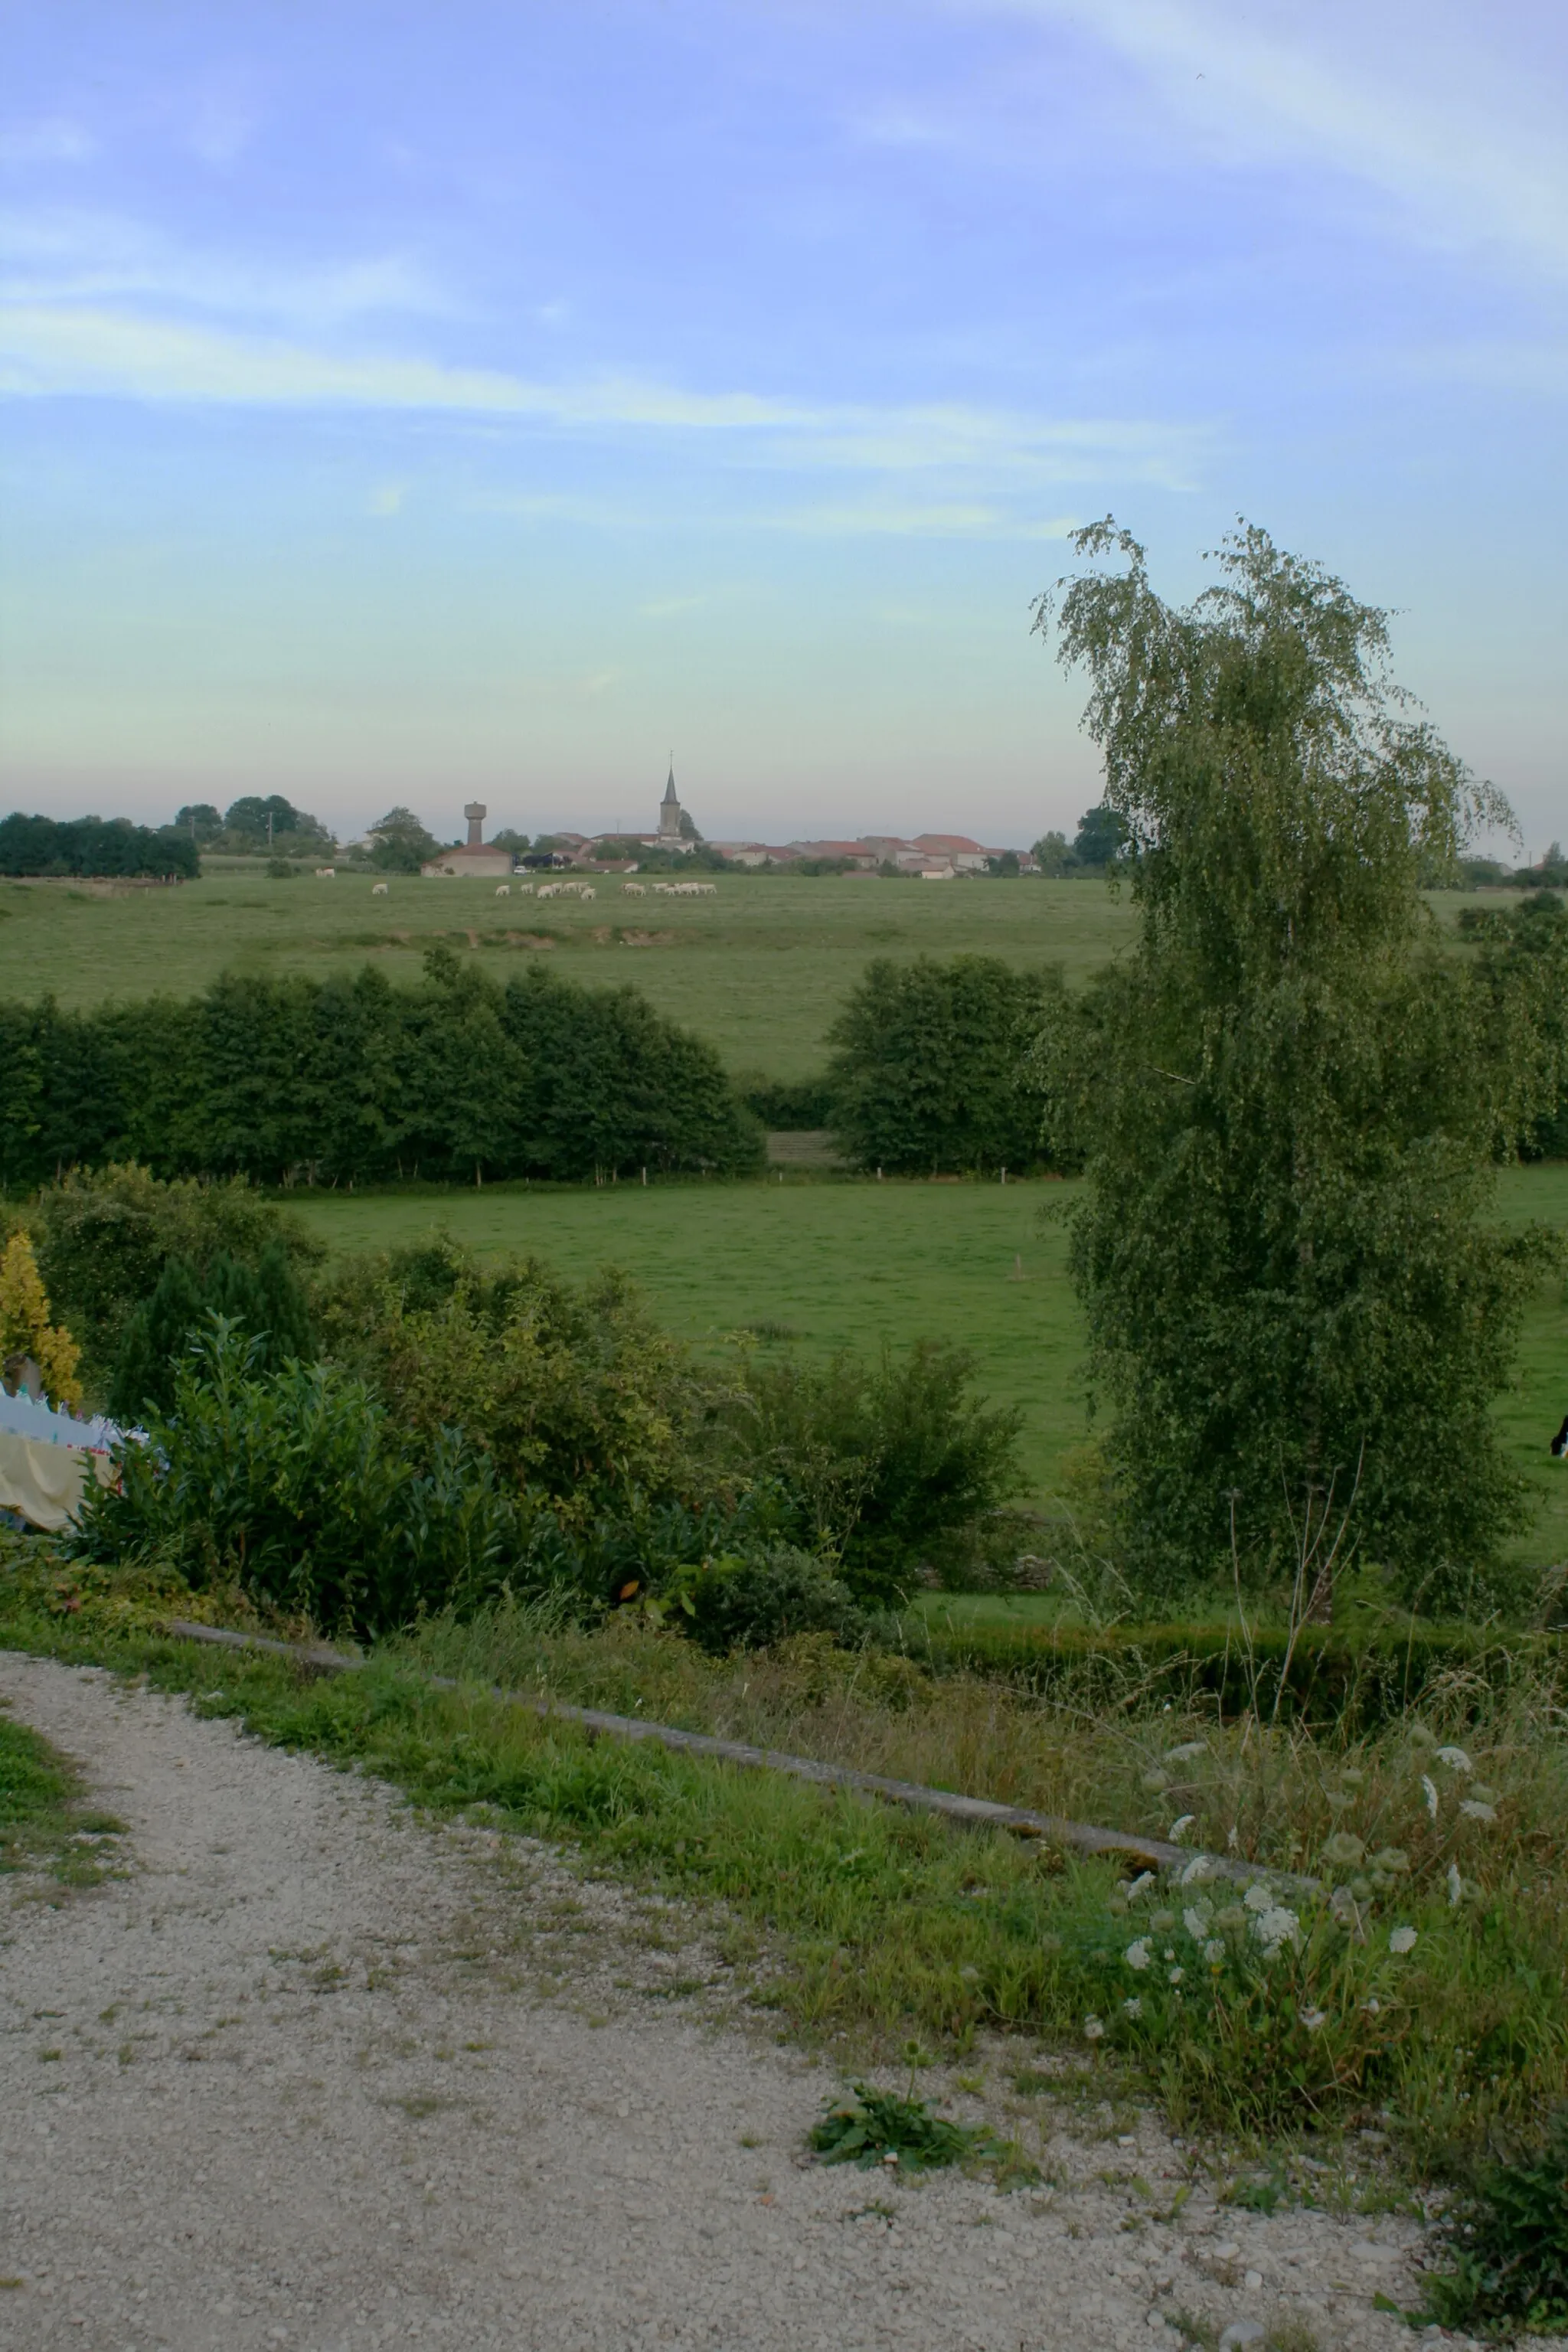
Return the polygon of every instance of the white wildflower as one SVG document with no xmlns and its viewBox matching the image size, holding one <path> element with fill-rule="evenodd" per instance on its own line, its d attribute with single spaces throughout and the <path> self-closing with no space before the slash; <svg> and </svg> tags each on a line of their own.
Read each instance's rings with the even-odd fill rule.
<svg viewBox="0 0 1568 2352">
<path fill-rule="evenodd" d="M 1203 1948 L 1203 1957 L 1212 1966 L 1216 1966 L 1222 1963 L 1226 1958 L 1226 1948 L 1223 1938 L 1215 1937 L 1205 1942 Z"/>
<path fill-rule="evenodd" d="M 1182 1870 L 1178 1882 L 1179 1885 L 1185 1886 L 1209 1879 L 1216 1874 L 1216 1865 L 1206 1853 L 1198 1853 Z"/>
<path fill-rule="evenodd" d="M 1451 1862 L 1447 1870 L 1447 1886 L 1450 1907 L 1459 1906 L 1463 1892 L 1463 1882 L 1458 1866 Z"/>
<path fill-rule="evenodd" d="M 1178 1964 L 1168 1970 L 1168 1982 L 1173 1986 L 1179 1985 L 1184 1979 L 1184 1969 Z"/>
<path fill-rule="evenodd" d="M 1092 2042 L 1103 2037 L 1105 2031 L 1104 2024 L 1098 2016 L 1092 2014 L 1085 2018 L 1083 2028 L 1085 2038 Z"/>
<path fill-rule="evenodd" d="M 1472 1759 L 1463 1748 L 1457 1746 L 1445 1746 L 1436 1750 L 1436 1760 L 1449 1769 L 1467 1776 L 1474 1772 Z"/>
<path fill-rule="evenodd" d="M 1205 1740 L 1198 1739 L 1186 1742 L 1173 1748 L 1165 1752 L 1165 1761 L 1170 1762 L 1187 1762 L 1207 1753 L 1207 1744 Z"/>
<path fill-rule="evenodd" d="M 1183 1913 L 1183 1922 L 1188 1935 L 1196 1942 L 1202 1942 L 1206 1936 L 1214 1907 L 1206 1899 L 1195 1906 L 1187 1907 Z"/>
<path fill-rule="evenodd" d="M 1327 2021 L 1327 2012 L 1321 2009 L 1303 2009 L 1300 2013 L 1300 2021 L 1308 2032 L 1316 2032 Z"/>
<path fill-rule="evenodd" d="M 1252 1884 L 1245 1891 L 1243 1901 L 1248 1910 L 1258 1914 L 1273 1906 L 1273 1897 L 1266 1884 L 1259 1881 Z"/>
<path fill-rule="evenodd" d="M 1163 1959 L 1168 1962 L 1175 1960 L 1175 1953 L 1173 1948 L 1166 1948 L 1163 1954 Z"/>
<path fill-rule="evenodd" d="M 1495 1807 L 1490 1803 L 1476 1799 L 1468 1799 L 1461 1802 L 1459 1810 L 1462 1816 L 1468 1819 L 1483 1822 L 1494 1822 L 1497 1817 Z"/>
<path fill-rule="evenodd" d="M 1186 1813 L 1177 1818 L 1171 1826 L 1169 1836 L 1171 1843 L 1179 1843 L 1185 1832 L 1193 1826 L 1197 1816 L 1191 1813 Z"/>
<path fill-rule="evenodd" d="M 1127 1948 L 1125 1958 L 1127 1965 L 1136 1971 L 1142 1971 L 1151 1965 L 1151 1957 L 1146 1940 L 1141 1937 Z"/>
<path fill-rule="evenodd" d="M 1254 1933 L 1268 1958 L 1275 1958 L 1285 1942 L 1294 1942 L 1299 1937 L 1300 1921 L 1297 1914 L 1285 1906 L 1271 1905 L 1268 1908 L 1258 1913 L 1254 1920 Z"/>
<path fill-rule="evenodd" d="M 1436 1785 L 1429 1776 L 1422 1774 L 1421 1784 L 1426 1809 L 1432 1821 L 1436 1822 L 1438 1813 L 1438 1794 Z"/>
<path fill-rule="evenodd" d="M 1156 1875 L 1153 1872 L 1146 1870 L 1140 1874 L 1126 1888 L 1126 1899 L 1130 1903 L 1135 1900 L 1149 1887 L 1154 1884 Z"/>
<path fill-rule="evenodd" d="M 1362 2004 L 1363 2012 L 1373 2016 L 1379 2015 L 1381 2005 L 1376 1996 L 1370 1996 L 1366 2001 Z"/>
<path fill-rule="evenodd" d="M 1406 1955 L 1414 1948 L 1417 1939 L 1417 1931 L 1413 1927 L 1402 1925 L 1392 1931 L 1389 1937 L 1389 1950 L 1397 1957 Z"/>
<path fill-rule="evenodd" d="M 1122 2002 L 1123 2012 L 1131 2019 L 1136 2020 L 1142 2016 L 1142 2001 L 1140 1997 L 1131 1997 Z"/>
</svg>

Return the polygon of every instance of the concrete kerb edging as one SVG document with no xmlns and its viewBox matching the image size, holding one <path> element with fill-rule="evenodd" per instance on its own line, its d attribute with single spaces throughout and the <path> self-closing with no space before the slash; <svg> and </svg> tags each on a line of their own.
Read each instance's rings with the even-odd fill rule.
<svg viewBox="0 0 1568 2352">
<path fill-rule="evenodd" d="M 550 1697 L 491 1686 L 490 1696 L 579 1727 L 589 1734 L 636 1742 L 651 1741 L 672 1750 L 868 1794 L 914 1811 L 931 1812 L 968 1827 L 997 1829 L 1072 1848 L 1086 1854 L 1122 1855 L 1189 1884 L 1215 1877 L 1247 1884 L 1261 1879 L 1303 1890 L 1317 1888 L 1315 1880 L 1189 1849 L 1168 1841 L 1106 1829 L 1034 1811 L 949 1792 L 836 1765 L 568 1704 Z M 173 1636 L 235 1650 L 252 1650 L 282 1657 L 316 1675 L 357 1671 L 369 1661 L 320 1645 L 300 1644 L 185 1621 L 167 1620 L 163 1629 Z M 452 1677 L 426 1675 L 421 1677 L 437 1689 L 462 1688 Z"/>
</svg>

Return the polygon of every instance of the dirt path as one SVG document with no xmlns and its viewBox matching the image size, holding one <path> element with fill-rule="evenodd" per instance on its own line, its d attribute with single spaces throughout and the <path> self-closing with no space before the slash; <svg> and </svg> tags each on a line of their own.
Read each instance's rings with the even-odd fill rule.
<svg viewBox="0 0 1568 2352">
<path fill-rule="evenodd" d="M 531 1842 L 419 1824 L 385 1788 L 269 1748 L 104 1675 L 0 1654 L 0 1699 L 77 1760 L 127 1830 L 127 1874 L 80 1894 L 9 1881 L 0 1928 L 0 2346 L 207 2352 L 419 2344 L 552 2352 L 662 2345 L 767 2352 L 849 2347 L 1101 2352 L 1188 2340 L 1161 2318 L 1185 2306 L 1233 2329 L 1294 2318 L 1300 2352 L 1394 2352 L 1409 2332 L 1370 2308 L 1376 2289 L 1411 2298 L 1406 2221 L 1337 2222 L 1316 2211 L 1252 2219 L 1194 2191 L 1174 2225 L 1149 2219 L 1185 2177 L 1183 2158 L 1151 2122 L 1049 2140 L 1050 2188 L 1003 2196 L 984 2182 L 942 2175 L 919 2188 L 800 2163 L 803 2138 L 834 2078 L 740 2015 L 722 1960 L 679 1911 L 583 1883 Z"/>
</svg>

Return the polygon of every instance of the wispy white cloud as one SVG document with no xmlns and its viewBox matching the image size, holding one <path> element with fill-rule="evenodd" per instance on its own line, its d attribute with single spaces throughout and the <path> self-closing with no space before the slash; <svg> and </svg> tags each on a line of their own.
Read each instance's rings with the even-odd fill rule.
<svg viewBox="0 0 1568 2352">
<path fill-rule="evenodd" d="M 1544 22 L 1531 43 L 1527 23 L 1430 0 L 1315 0 L 1315 5 L 1261 12 L 1252 0 L 956 0 L 961 13 L 1001 13 L 1070 22 L 1152 79 L 1190 138 L 1213 153 L 1265 164 L 1306 160 L 1381 192 L 1416 234 L 1457 247 L 1493 248 L 1557 275 L 1568 271 L 1568 139 Z"/>
<path fill-rule="evenodd" d="M 953 502 L 941 503 L 845 503 L 809 507 L 768 518 L 773 527 L 814 536 L 886 536 L 989 540 L 1062 540 L 1077 526 L 1077 519 L 1038 520 L 995 504 Z"/>
<path fill-rule="evenodd" d="M 161 404 L 420 412 L 516 420 L 564 429 L 722 436 L 753 464 L 861 472 L 963 475 L 1037 483 L 1135 478 L 1182 487 L 1193 481 L 1204 438 L 1192 427 L 1127 420 L 1058 419 L 961 405 L 892 407 L 810 402 L 741 391 L 699 392 L 626 373 L 566 383 L 534 381 L 500 369 L 456 366 L 421 357 L 345 353 L 93 307 L 23 302 L 0 310 L 0 392 L 12 396 L 93 396 Z M 950 509 L 950 528 L 972 531 L 986 521 L 981 509 Z M 895 503 L 878 528 L 908 529 Z"/>
<path fill-rule="evenodd" d="M 122 215 L 79 208 L 14 210 L 0 221 L 0 299 L 37 305 L 117 300 L 150 304 L 167 313 L 196 313 L 228 323 L 285 325 L 308 331 L 377 314 L 450 315 L 455 306 L 414 258 L 399 252 L 374 254 L 310 266 L 275 265 L 255 258 L 207 254 L 174 244 L 157 230 Z"/>
</svg>

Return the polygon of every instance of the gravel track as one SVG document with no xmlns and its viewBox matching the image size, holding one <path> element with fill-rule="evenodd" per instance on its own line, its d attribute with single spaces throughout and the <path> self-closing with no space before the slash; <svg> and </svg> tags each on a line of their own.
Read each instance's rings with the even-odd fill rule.
<svg viewBox="0 0 1568 2352">
<path fill-rule="evenodd" d="M 582 1878 L 534 1841 L 422 1822 L 385 1787 L 272 1748 L 106 1675 L 0 1653 L 0 1698 L 79 1763 L 99 1801 L 126 1824 L 124 1872 L 80 1892 L 13 1878 L 0 1905 L 0 2345 L 226 2352 L 433 2344 L 563 2352 L 664 2345 L 751 2352 L 920 2347 L 925 2352 L 1106 2352 L 1186 2341 L 1162 2315 L 1205 2312 L 1218 2326 L 1295 2319 L 1323 2352 L 1394 2352 L 1410 2332 L 1370 2307 L 1376 2290 L 1414 2301 L 1412 2223 L 1218 2210 L 1199 2184 L 1172 2223 L 1152 2220 L 1188 2175 L 1160 2126 L 1030 2099 L 1051 2187 L 1001 2195 L 986 2182 L 946 2174 L 917 2187 L 802 2162 L 803 2138 L 835 2076 L 773 2042 L 695 1914 Z M 992 2121 L 1014 2129 L 1000 2053 L 991 2053 Z"/>
</svg>

